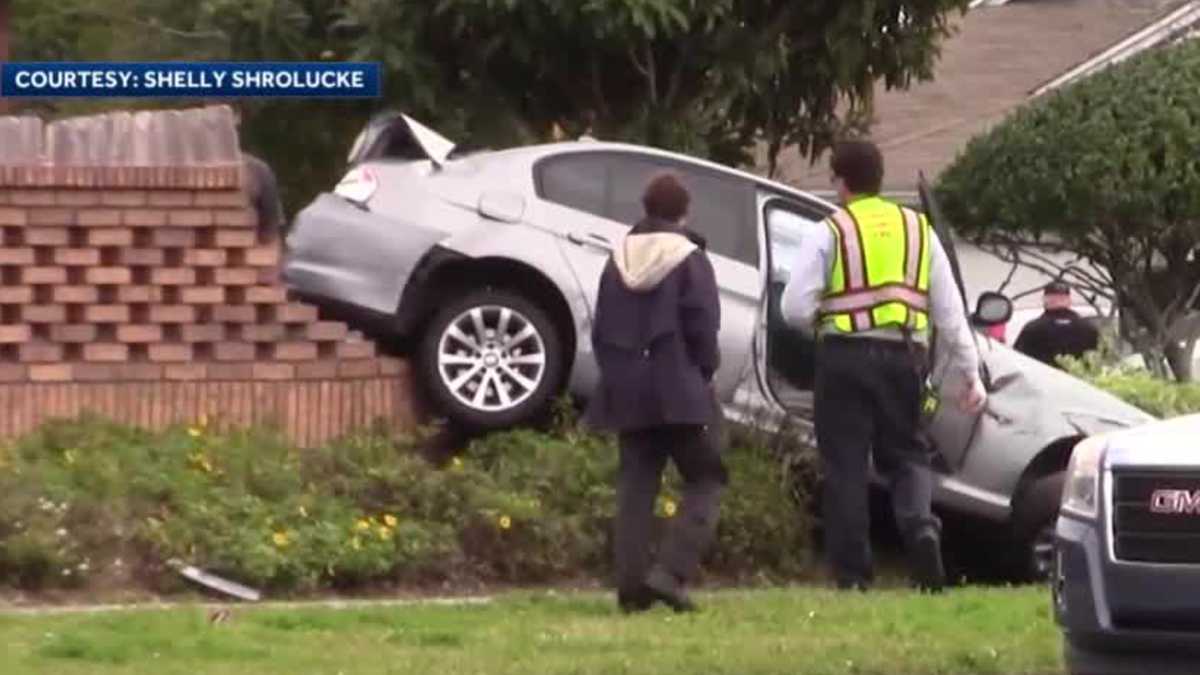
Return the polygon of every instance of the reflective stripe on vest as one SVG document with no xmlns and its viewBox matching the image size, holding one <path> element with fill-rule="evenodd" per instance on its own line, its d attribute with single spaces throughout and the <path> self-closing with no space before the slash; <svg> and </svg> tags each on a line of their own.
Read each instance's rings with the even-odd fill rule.
<svg viewBox="0 0 1200 675">
<path fill-rule="evenodd" d="M 858 332 L 885 326 L 900 326 L 922 330 L 927 326 L 929 307 L 928 289 L 929 261 L 928 238 L 931 231 L 919 213 L 877 198 L 868 198 L 835 212 L 827 221 L 836 239 L 837 258 L 826 296 L 821 303 L 820 312 L 823 322 L 842 332 Z M 862 225 L 855 213 L 856 205 L 875 235 L 870 247 L 864 244 Z M 896 233 L 903 236 L 902 250 L 891 249 L 892 228 Z M 871 255 L 876 256 L 872 266 Z"/>
</svg>

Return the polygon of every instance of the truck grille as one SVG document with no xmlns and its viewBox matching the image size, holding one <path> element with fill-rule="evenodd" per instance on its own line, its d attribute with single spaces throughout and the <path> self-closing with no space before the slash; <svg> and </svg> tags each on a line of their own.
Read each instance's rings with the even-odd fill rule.
<svg viewBox="0 0 1200 675">
<path fill-rule="evenodd" d="M 1115 470 L 1113 474 L 1113 499 L 1112 518 L 1115 558 L 1125 561 L 1159 563 L 1200 563 L 1200 472 L 1145 471 Z"/>
</svg>

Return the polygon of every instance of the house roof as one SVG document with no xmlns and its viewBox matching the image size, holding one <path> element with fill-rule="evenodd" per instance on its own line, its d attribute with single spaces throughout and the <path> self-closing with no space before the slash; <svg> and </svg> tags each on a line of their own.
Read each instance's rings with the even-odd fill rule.
<svg viewBox="0 0 1200 675">
<path fill-rule="evenodd" d="M 882 91 L 876 96 L 872 136 L 884 152 L 886 165 L 885 191 L 912 191 L 921 170 L 932 178 L 947 166 L 971 138 L 985 131 L 1026 100 L 1040 86 L 1105 52 L 1109 47 L 1188 4 L 1180 0 L 1039 0 L 1022 2 L 1012 1 L 994 7 L 984 3 L 956 21 L 957 33 L 946 42 L 932 82 L 915 83 L 908 91 Z M 822 156 L 814 165 L 791 149 L 781 155 L 777 178 L 805 189 L 829 189 L 827 158 Z"/>
</svg>

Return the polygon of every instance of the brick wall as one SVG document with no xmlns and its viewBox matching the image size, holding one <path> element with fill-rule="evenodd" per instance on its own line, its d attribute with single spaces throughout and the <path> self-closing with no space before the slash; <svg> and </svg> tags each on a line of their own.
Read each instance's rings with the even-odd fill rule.
<svg viewBox="0 0 1200 675">
<path fill-rule="evenodd" d="M 241 423 L 278 424 L 297 444 L 314 445 L 378 420 L 398 427 L 414 420 L 407 364 L 377 355 L 373 344 L 341 323 L 321 321 L 315 307 L 292 300 L 277 280 L 278 247 L 257 240 L 255 212 L 247 206 L 240 167 L 50 167 L 0 167 L 0 411 L 0 438 L 26 433 L 48 418 L 94 411 L 118 420 L 154 428 L 194 420 L 203 414 Z"/>
</svg>

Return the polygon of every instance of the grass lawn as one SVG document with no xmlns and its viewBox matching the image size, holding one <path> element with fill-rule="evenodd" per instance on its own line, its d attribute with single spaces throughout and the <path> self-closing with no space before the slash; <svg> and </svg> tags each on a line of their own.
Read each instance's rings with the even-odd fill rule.
<svg viewBox="0 0 1200 675">
<path fill-rule="evenodd" d="M 889 591 L 866 595 L 843 595 L 813 588 L 699 593 L 704 612 L 682 617 L 662 608 L 635 617 L 620 616 L 609 596 L 597 594 L 519 593 L 500 597 L 487 604 L 374 607 L 348 609 L 235 607 L 228 620 L 210 624 L 206 607 L 79 614 L 16 615 L 0 613 L 0 649 L 4 654 L 3 673 L 272 674 L 446 673 L 491 675 L 510 673 L 718 673 L 741 674 L 793 673 L 966 674 L 972 673 L 1041 674 L 1060 673 L 1059 636 L 1050 616 L 1048 594 L 1042 589 L 961 589 L 936 598 Z"/>
</svg>

